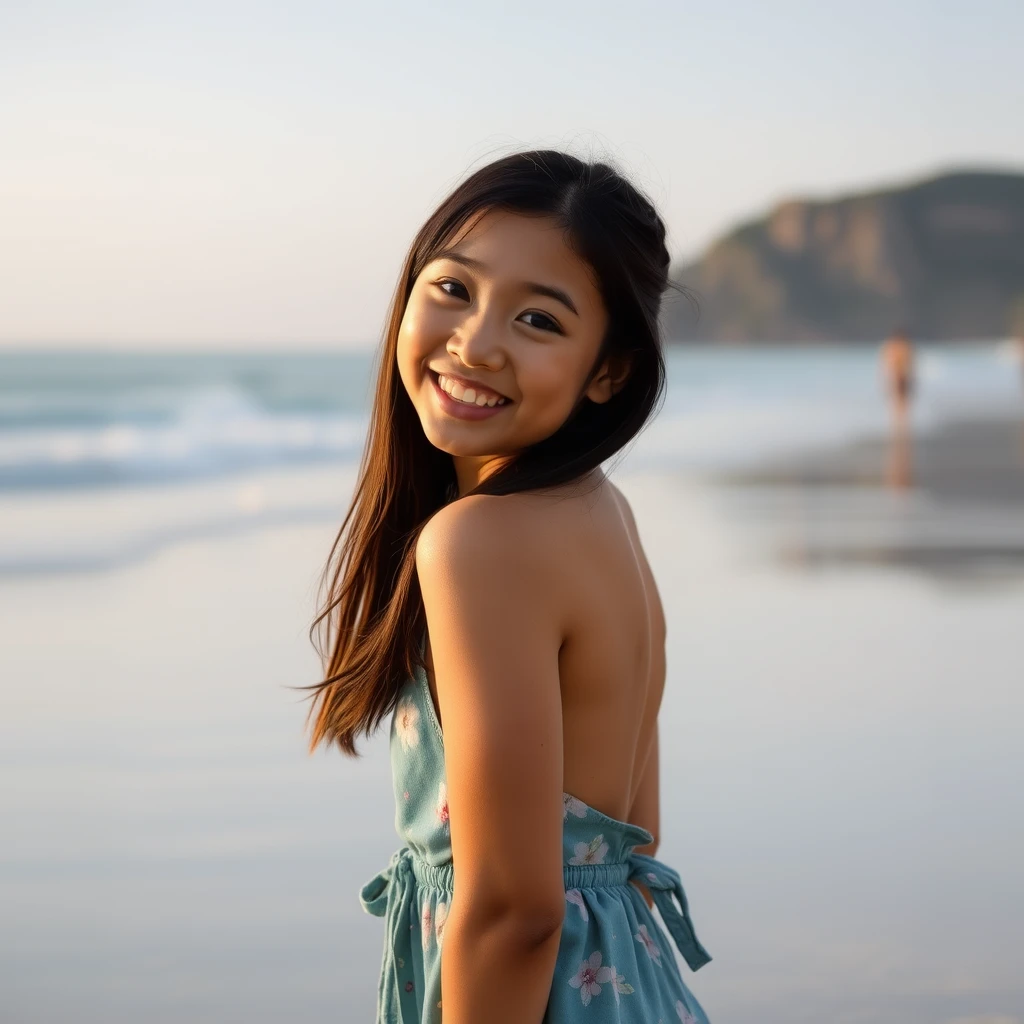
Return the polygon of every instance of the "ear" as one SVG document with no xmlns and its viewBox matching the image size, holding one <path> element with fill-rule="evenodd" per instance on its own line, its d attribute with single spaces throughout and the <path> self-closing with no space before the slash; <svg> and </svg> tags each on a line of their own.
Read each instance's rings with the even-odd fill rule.
<svg viewBox="0 0 1024 1024">
<path fill-rule="evenodd" d="M 607 357 L 584 394 L 594 402 L 600 404 L 607 402 L 614 394 L 618 392 L 627 380 L 631 366 L 631 361 L 628 355 L 620 355 Z"/>
</svg>

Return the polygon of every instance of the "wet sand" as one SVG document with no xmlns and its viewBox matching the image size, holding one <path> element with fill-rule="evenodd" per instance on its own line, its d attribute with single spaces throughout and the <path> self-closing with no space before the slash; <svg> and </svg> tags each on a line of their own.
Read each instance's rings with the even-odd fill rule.
<svg viewBox="0 0 1024 1024">
<path fill-rule="evenodd" d="M 955 587 L 924 558 L 919 533 L 926 528 L 939 558 L 993 539 L 1001 564 L 1019 543 L 1020 506 L 1012 496 L 946 482 L 944 491 L 890 492 L 870 475 L 868 449 L 747 479 L 716 483 L 663 472 L 615 475 L 632 504 L 669 622 L 667 687 L 662 713 L 662 857 L 682 874 L 698 934 L 715 959 L 697 974 L 683 973 L 716 1024 L 1018 1024 L 1024 1020 L 1024 829 L 1018 811 L 1024 780 L 1021 632 L 1024 584 L 1011 575 Z M 91 1024 L 371 1019 L 384 937 L 380 921 L 361 912 L 357 892 L 398 846 L 385 733 L 364 744 L 359 761 L 326 752 L 307 758 L 298 685 L 314 680 L 317 666 L 306 636 L 316 577 L 338 523 L 257 524 L 230 535 L 186 536 L 150 556 L 0 581 L 0 817 L 6 828 L 0 863 L 0 1020 Z M 273 512 L 298 493 L 296 482 L 267 476 L 244 504 Z M 305 484 L 325 508 L 343 508 L 342 478 L 329 488 L 322 473 Z M 931 481 L 976 471 L 974 459 L 932 458 Z M 126 525 L 153 513 L 151 495 L 123 511 Z M 70 523 L 110 511 L 80 503 L 66 510 Z M 799 541 L 803 558 L 779 558 Z"/>
<path fill-rule="evenodd" d="M 901 437 L 896 431 L 890 438 L 863 440 L 834 450 L 780 460 L 753 470 L 723 474 L 719 480 L 746 485 L 787 485 L 807 488 L 850 485 L 894 490 L 913 489 L 927 494 L 938 502 L 1003 503 L 1024 507 L 1024 421 L 1002 420 L 950 422 L 930 432 Z"/>
<path fill-rule="evenodd" d="M 894 435 L 886 440 L 866 440 L 833 450 L 776 461 L 752 470 L 717 475 L 715 481 L 723 490 L 723 506 L 744 532 L 757 536 L 772 555 L 784 562 L 805 567 L 868 564 L 899 566 L 948 581 L 993 581 L 1024 576 L 1024 421 L 955 422 L 928 434 Z"/>
</svg>

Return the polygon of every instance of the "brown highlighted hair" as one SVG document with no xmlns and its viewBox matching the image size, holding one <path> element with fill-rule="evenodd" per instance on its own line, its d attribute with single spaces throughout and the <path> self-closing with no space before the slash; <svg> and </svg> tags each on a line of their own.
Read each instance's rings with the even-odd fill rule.
<svg viewBox="0 0 1024 1024">
<path fill-rule="evenodd" d="M 377 380 L 366 442 L 351 503 L 330 552 L 323 578 L 323 602 L 309 632 L 323 660 L 324 678 L 310 689 L 311 753 L 324 741 L 354 756 L 356 734 L 371 735 L 394 707 L 401 684 L 423 663 L 421 646 L 425 617 L 415 567 L 415 546 L 420 530 L 436 511 L 459 497 L 452 456 L 430 444 L 399 375 L 396 354 L 399 331 L 412 287 L 422 269 L 476 216 L 494 209 L 553 219 L 564 227 L 566 245 L 591 269 L 608 312 L 608 327 L 593 367 L 570 417 L 553 435 L 519 453 L 470 493 L 502 494 L 555 487 L 577 479 L 615 455 L 643 429 L 664 396 L 665 369 L 659 323 L 662 295 L 669 284 L 665 226 L 650 201 L 620 173 L 604 162 L 587 162 L 558 150 L 532 150 L 505 156 L 478 170 L 456 187 L 419 230 L 404 261 L 375 365 Z M 626 381 L 608 402 L 595 404 L 582 394 L 607 358 L 629 368 Z"/>
</svg>

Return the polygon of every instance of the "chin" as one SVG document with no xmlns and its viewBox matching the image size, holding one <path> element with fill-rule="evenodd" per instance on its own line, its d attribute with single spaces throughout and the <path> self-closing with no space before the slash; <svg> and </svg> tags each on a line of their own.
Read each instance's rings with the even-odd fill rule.
<svg viewBox="0 0 1024 1024">
<path fill-rule="evenodd" d="M 495 451 L 493 444 L 483 445 L 475 444 L 464 438 L 457 438 L 440 434 L 436 431 L 424 427 L 424 433 L 429 443 L 434 447 L 454 457 L 469 457 L 482 458 L 505 454 L 504 452 Z"/>
<path fill-rule="evenodd" d="M 428 441 L 436 448 L 454 457 L 469 458 L 481 458 L 493 456 L 499 454 L 489 449 L 483 449 L 478 446 L 463 444 L 450 440 L 436 439 L 427 434 Z"/>
</svg>

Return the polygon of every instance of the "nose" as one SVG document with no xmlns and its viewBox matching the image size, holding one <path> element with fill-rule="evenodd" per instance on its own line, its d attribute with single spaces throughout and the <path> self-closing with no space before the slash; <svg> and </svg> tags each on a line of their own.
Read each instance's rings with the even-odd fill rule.
<svg viewBox="0 0 1024 1024">
<path fill-rule="evenodd" d="M 452 334 L 447 344 L 447 351 L 458 358 L 466 367 L 483 367 L 494 370 L 500 369 L 504 365 L 506 358 L 500 324 L 496 323 L 485 311 L 466 318 Z"/>
</svg>

